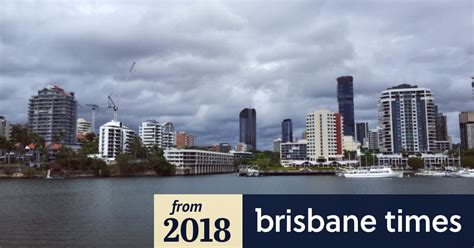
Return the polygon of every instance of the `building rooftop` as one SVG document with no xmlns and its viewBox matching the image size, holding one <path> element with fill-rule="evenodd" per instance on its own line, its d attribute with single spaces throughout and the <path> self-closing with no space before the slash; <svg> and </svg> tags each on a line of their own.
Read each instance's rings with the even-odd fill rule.
<svg viewBox="0 0 474 248">
<path fill-rule="evenodd" d="M 401 89 L 407 89 L 418 88 L 418 86 L 416 85 L 404 84 L 400 84 L 400 85 L 389 88 L 386 90 Z"/>
</svg>

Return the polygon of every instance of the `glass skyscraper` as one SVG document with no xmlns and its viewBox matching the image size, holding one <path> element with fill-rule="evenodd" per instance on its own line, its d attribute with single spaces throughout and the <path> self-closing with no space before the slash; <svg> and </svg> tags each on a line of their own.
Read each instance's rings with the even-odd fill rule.
<svg viewBox="0 0 474 248">
<path fill-rule="evenodd" d="M 353 136 L 353 138 L 355 134 L 354 113 L 354 107 L 353 84 L 353 76 L 343 76 L 336 79 L 338 83 L 337 88 L 337 95 L 339 112 L 343 118 L 343 128 L 345 136 Z"/>
<path fill-rule="evenodd" d="M 290 119 L 284 119 L 282 123 L 282 143 L 293 142 L 293 135 L 292 120 Z"/>
<path fill-rule="evenodd" d="M 240 124 L 240 143 L 244 143 L 248 145 L 251 145 L 255 150 L 256 148 L 256 110 L 252 108 L 246 108 L 241 111 L 239 116 Z"/>
</svg>

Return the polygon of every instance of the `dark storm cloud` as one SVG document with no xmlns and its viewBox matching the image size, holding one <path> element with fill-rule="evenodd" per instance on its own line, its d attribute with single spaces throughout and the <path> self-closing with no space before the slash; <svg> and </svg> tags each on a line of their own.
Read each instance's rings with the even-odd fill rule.
<svg viewBox="0 0 474 248">
<path fill-rule="evenodd" d="M 75 92 L 80 105 L 79 116 L 91 119 L 85 104 L 94 102 L 104 107 L 110 93 L 119 104 L 119 118 L 136 130 L 140 121 L 150 118 L 174 122 L 177 129 L 194 133 L 199 144 L 238 141 L 238 115 L 241 109 L 250 105 L 257 109 L 258 131 L 258 147 L 270 149 L 272 140 L 279 137 L 281 119 L 293 118 L 296 136 L 300 138 L 304 126 L 306 113 L 322 108 L 336 111 L 336 77 L 343 75 L 354 75 L 355 88 L 356 120 L 370 122 L 372 128 L 376 123 L 376 105 L 378 93 L 386 88 L 406 82 L 433 89 L 440 110 L 448 114 L 451 135 L 458 141 L 457 112 L 472 109 L 473 103 L 470 91 L 470 77 L 474 72 L 473 1 L 400 1 L 321 1 L 269 2 L 205 1 L 201 2 L 141 1 L 3 1 L 0 13 L 0 114 L 18 123 L 26 122 L 27 103 L 30 96 L 48 84 L 56 84 Z M 102 123 L 113 117 L 110 111 L 103 109 L 98 113 L 98 122 Z M 135 69 L 128 82 L 128 72 L 132 61 L 136 61 Z"/>
</svg>

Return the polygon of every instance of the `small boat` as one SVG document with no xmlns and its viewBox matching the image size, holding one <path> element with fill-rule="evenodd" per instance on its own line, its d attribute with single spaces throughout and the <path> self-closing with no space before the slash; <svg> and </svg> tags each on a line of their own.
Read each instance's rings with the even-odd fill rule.
<svg viewBox="0 0 474 248">
<path fill-rule="evenodd" d="M 250 167 L 246 169 L 246 176 L 249 177 L 256 177 L 260 176 L 259 170 L 258 167 Z"/>
<path fill-rule="evenodd" d="M 52 179 L 51 174 L 51 170 L 50 168 L 47 172 L 47 174 L 45 178 L 46 179 Z"/>
<path fill-rule="evenodd" d="M 438 170 L 427 169 L 423 169 L 413 175 L 417 176 L 421 176 L 436 177 L 443 177 L 447 175 L 447 173 L 446 171 Z"/>
<path fill-rule="evenodd" d="M 385 166 L 375 166 L 371 167 L 364 167 L 355 169 L 355 168 L 346 169 L 340 172 L 339 175 L 342 176 L 346 178 L 399 178 L 403 177 L 404 172 L 402 171 L 394 171 L 391 167 Z"/>
</svg>

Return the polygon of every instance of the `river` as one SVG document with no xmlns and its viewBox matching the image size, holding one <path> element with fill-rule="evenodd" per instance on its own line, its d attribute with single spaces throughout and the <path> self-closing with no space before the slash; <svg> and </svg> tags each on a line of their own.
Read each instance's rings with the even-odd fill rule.
<svg viewBox="0 0 474 248">
<path fill-rule="evenodd" d="M 184 177 L 169 177 L 101 178 L 59 180 L 27 179 L 0 179 L 0 247 L 30 246 L 41 247 L 153 247 L 153 195 L 159 193 L 183 193 L 284 194 L 474 194 L 474 179 L 454 178 L 424 178 L 420 177 L 381 179 L 346 179 L 333 176 L 283 176 L 251 178 L 239 177 L 232 174 Z"/>
</svg>

